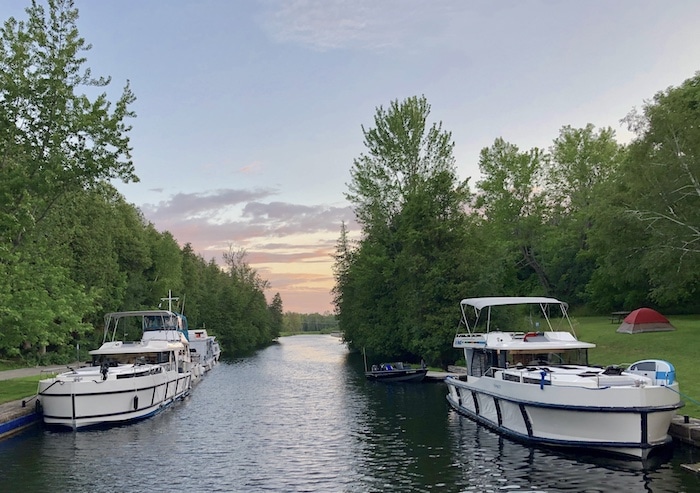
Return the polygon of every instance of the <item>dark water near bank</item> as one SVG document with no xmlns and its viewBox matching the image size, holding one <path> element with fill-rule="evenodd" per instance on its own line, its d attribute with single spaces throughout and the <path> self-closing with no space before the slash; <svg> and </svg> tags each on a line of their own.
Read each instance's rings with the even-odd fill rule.
<svg viewBox="0 0 700 493">
<path fill-rule="evenodd" d="M 450 410 L 445 400 L 446 388 L 442 383 L 384 385 L 365 381 L 362 371 L 362 357 L 348 354 L 346 347 L 332 336 L 291 336 L 251 357 L 219 365 L 194 390 L 189 398 L 151 419 L 125 427 L 76 433 L 52 432 L 39 428 L 0 443 L 0 492 L 437 492 L 700 492 L 700 479 L 680 468 L 681 463 L 700 462 L 700 450 L 678 446 L 666 457 L 647 464 L 562 454 L 523 446 L 498 436 Z"/>
</svg>

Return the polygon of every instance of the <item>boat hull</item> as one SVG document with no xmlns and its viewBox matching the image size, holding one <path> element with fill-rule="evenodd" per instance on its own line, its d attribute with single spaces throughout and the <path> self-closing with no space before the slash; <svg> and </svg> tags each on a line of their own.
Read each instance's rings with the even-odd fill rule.
<svg viewBox="0 0 700 493">
<path fill-rule="evenodd" d="M 98 369 L 63 373 L 54 378 L 43 380 L 39 383 L 38 397 L 44 423 L 49 426 L 67 428 L 75 430 L 91 427 L 117 425 L 147 418 L 156 414 L 177 400 L 187 396 L 192 386 L 192 376 L 190 372 L 167 371 L 128 378 L 102 380 Z"/>
<path fill-rule="evenodd" d="M 377 381 L 389 383 L 398 382 L 419 382 L 423 380 L 427 373 L 427 369 L 411 369 L 409 370 L 393 370 L 367 371 L 365 374 L 367 379 L 373 381 Z"/>
<path fill-rule="evenodd" d="M 618 388 L 583 389 L 572 387 L 525 385 L 483 377 L 470 377 L 465 381 L 449 378 L 445 379 L 449 390 L 447 397 L 448 403 L 458 412 L 503 434 L 522 441 L 556 447 L 585 448 L 638 458 L 646 458 L 650 451 L 671 442 L 668 432 L 669 425 L 678 408 L 682 406 L 677 397 L 677 385 L 622 389 Z"/>
</svg>

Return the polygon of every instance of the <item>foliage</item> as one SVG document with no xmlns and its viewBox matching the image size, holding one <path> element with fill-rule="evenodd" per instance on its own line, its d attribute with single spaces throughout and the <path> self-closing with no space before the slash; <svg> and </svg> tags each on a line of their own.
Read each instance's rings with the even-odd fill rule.
<svg viewBox="0 0 700 493">
<path fill-rule="evenodd" d="M 540 245 L 544 228 L 544 209 L 542 187 L 543 161 L 542 152 L 536 148 L 522 153 L 518 147 L 498 138 L 491 147 L 482 149 L 480 155 L 479 166 L 483 177 L 477 184 L 479 190 L 474 206 L 485 218 L 488 227 L 496 242 L 501 245 L 510 262 L 516 265 L 518 278 L 524 281 L 525 286 L 529 285 L 526 294 L 532 291 L 539 291 L 549 295 L 552 291 L 551 282 L 541 258 Z M 527 279 L 532 277 L 532 282 L 528 284 Z"/>
<path fill-rule="evenodd" d="M 648 240 L 647 247 L 640 256 L 640 263 L 650 279 L 650 298 L 657 303 L 664 305 L 692 299 L 700 287 L 698 273 L 700 261 L 700 72 L 680 86 L 657 93 L 652 101 L 646 104 L 642 114 L 632 113 L 627 120 L 638 136 L 629 148 L 629 159 L 625 161 L 620 178 L 625 185 L 624 196 L 625 212 L 644 225 L 644 233 Z"/>
<path fill-rule="evenodd" d="M 338 330 L 338 322 L 333 314 L 322 314 L 316 313 L 306 314 L 291 312 L 286 312 L 283 316 L 283 332 L 287 334 L 304 332 L 321 333 L 328 333 Z"/>
<path fill-rule="evenodd" d="M 595 226 L 595 212 L 599 207 L 601 197 L 605 197 L 605 186 L 617 170 L 624 155 L 623 147 L 614 140 L 615 132 L 609 128 L 596 130 L 591 123 L 579 130 L 568 126 L 563 127 L 549 151 L 545 167 L 545 200 L 547 204 L 545 220 L 548 228 L 541 246 L 542 259 L 546 259 L 548 276 L 551 281 L 551 293 L 574 304 L 580 304 L 588 300 L 586 287 L 590 281 L 596 268 L 598 253 L 591 249 L 590 236 Z"/>
<path fill-rule="evenodd" d="M 336 290 L 334 299 L 340 326 L 345 338 L 353 347 L 362 348 L 387 357 L 405 357 L 417 360 L 442 361 L 445 350 L 444 342 L 457 316 L 452 296 L 467 289 L 467 282 L 482 266 L 469 261 L 461 252 L 478 237 L 469 234 L 473 226 L 465 211 L 470 195 L 468 183 L 457 180 L 450 133 L 442 130 L 441 124 L 426 124 L 431 109 L 425 98 L 411 97 L 402 102 L 392 101 L 388 109 L 378 108 L 375 115 L 375 127 L 363 130 L 367 153 L 355 160 L 346 197 L 354 205 L 356 216 L 363 228 L 363 238 L 354 248 L 348 243 L 343 226 L 335 257 Z"/>
<path fill-rule="evenodd" d="M 0 32 L 0 169 L 2 175 L 0 195 L 0 224 L 4 225 L 6 236 L 16 248 L 29 236 L 61 197 L 70 192 L 91 187 L 104 180 L 117 178 L 127 182 L 136 179 L 130 153 L 127 118 L 135 116 L 128 106 L 136 100 L 127 84 L 113 109 L 104 92 L 91 100 L 86 94 L 77 93 L 80 87 L 105 88 L 111 81 L 107 78 L 93 78 L 89 70 L 82 67 L 85 61 L 80 52 L 91 49 L 79 35 L 76 25 L 78 14 L 71 0 L 48 0 L 49 13 L 34 1 L 27 10 L 28 21 L 7 20 Z"/>
<path fill-rule="evenodd" d="M 160 232 L 115 190 L 109 180 L 138 181 L 131 158 L 126 119 L 135 116 L 129 107 L 135 100 L 128 83 L 114 105 L 99 91 L 110 83 L 110 78 L 93 78 L 82 54 L 91 47 L 77 34 L 78 12 L 71 0 L 47 0 L 47 10 L 33 0 L 25 22 L 9 18 L 0 32 L 0 355 L 32 363 L 74 361 L 76 343 L 83 349 L 96 347 L 101 341 L 101 325 L 105 311 L 153 309 L 170 290 L 180 297 L 180 309 L 185 309 L 191 327 L 208 326 L 211 332 L 219 336 L 224 350 L 231 354 L 250 350 L 270 342 L 280 331 L 282 302 L 278 295 L 268 308 L 263 291 L 268 285 L 245 261 L 243 252 L 224 256 L 225 270 L 195 254 L 189 244 L 181 248 L 170 232 Z"/>
<path fill-rule="evenodd" d="M 474 198 L 454 174 L 450 136 L 439 125 L 427 126 L 428 105 L 424 98 L 411 98 L 377 110 L 374 128 L 362 130 L 368 152 L 354 161 L 346 197 L 351 201 L 362 229 L 362 240 L 352 245 L 344 224 L 336 247 L 334 301 L 340 325 L 350 345 L 389 357 L 424 357 L 431 365 L 448 362 L 452 331 L 449 326 L 461 296 L 549 294 L 596 313 L 649 306 L 671 313 L 692 313 L 700 308 L 697 298 L 700 283 L 700 73 L 678 87 L 659 92 L 639 113 L 632 111 L 626 121 L 637 136 L 627 147 L 617 143 L 612 128 L 563 126 L 547 152 L 536 148 L 523 151 L 500 137 L 480 154 L 481 175 Z"/>
</svg>

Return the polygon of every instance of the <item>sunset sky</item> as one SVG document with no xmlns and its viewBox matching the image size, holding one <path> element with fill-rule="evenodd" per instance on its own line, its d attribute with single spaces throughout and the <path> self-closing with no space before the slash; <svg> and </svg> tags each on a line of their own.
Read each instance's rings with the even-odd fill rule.
<svg viewBox="0 0 700 493">
<path fill-rule="evenodd" d="M 107 93 L 114 102 L 128 79 L 137 98 L 130 142 L 139 183 L 117 186 L 160 231 L 169 230 L 181 244 L 190 243 L 205 259 L 218 259 L 231 247 L 248 251 L 247 261 L 272 285 L 268 298 L 279 291 L 286 312 L 331 312 L 332 258 L 342 220 L 357 235 L 353 212 L 344 197 L 353 161 L 364 152 L 361 126 L 372 126 L 376 107 L 423 94 L 432 106 L 431 121 L 442 121 L 444 129 L 452 132 L 459 175 L 478 181 L 478 152 L 500 136 L 524 149 L 549 147 L 563 125 L 613 127 L 622 143 L 631 138 L 620 120 L 660 90 L 680 84 L 700 69 L 700 1 L 601 0 L 574 1 L 422 0 L 199 0 L 77 0 L 79 33 L 94 47 L 85 56 L 93 74 L 113 77 Z M 29 1 L 5 0 L 0 5 L 0 17 L 24 19 Z"/>
</svg>

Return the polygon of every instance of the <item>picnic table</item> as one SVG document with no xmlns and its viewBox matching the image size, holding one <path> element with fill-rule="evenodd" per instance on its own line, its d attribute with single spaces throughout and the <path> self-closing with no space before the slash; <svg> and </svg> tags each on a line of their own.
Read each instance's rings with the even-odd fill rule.
<svg viewBox="0 0 700 493">
<path fill-rule="evenodd" d="M 621 323 L 625 317 L 631 313 L 630 311 L 613 311 L 615 312 L 611 312 L 611 317 L 610 315 L 611 323 Z"/>
</svg>

